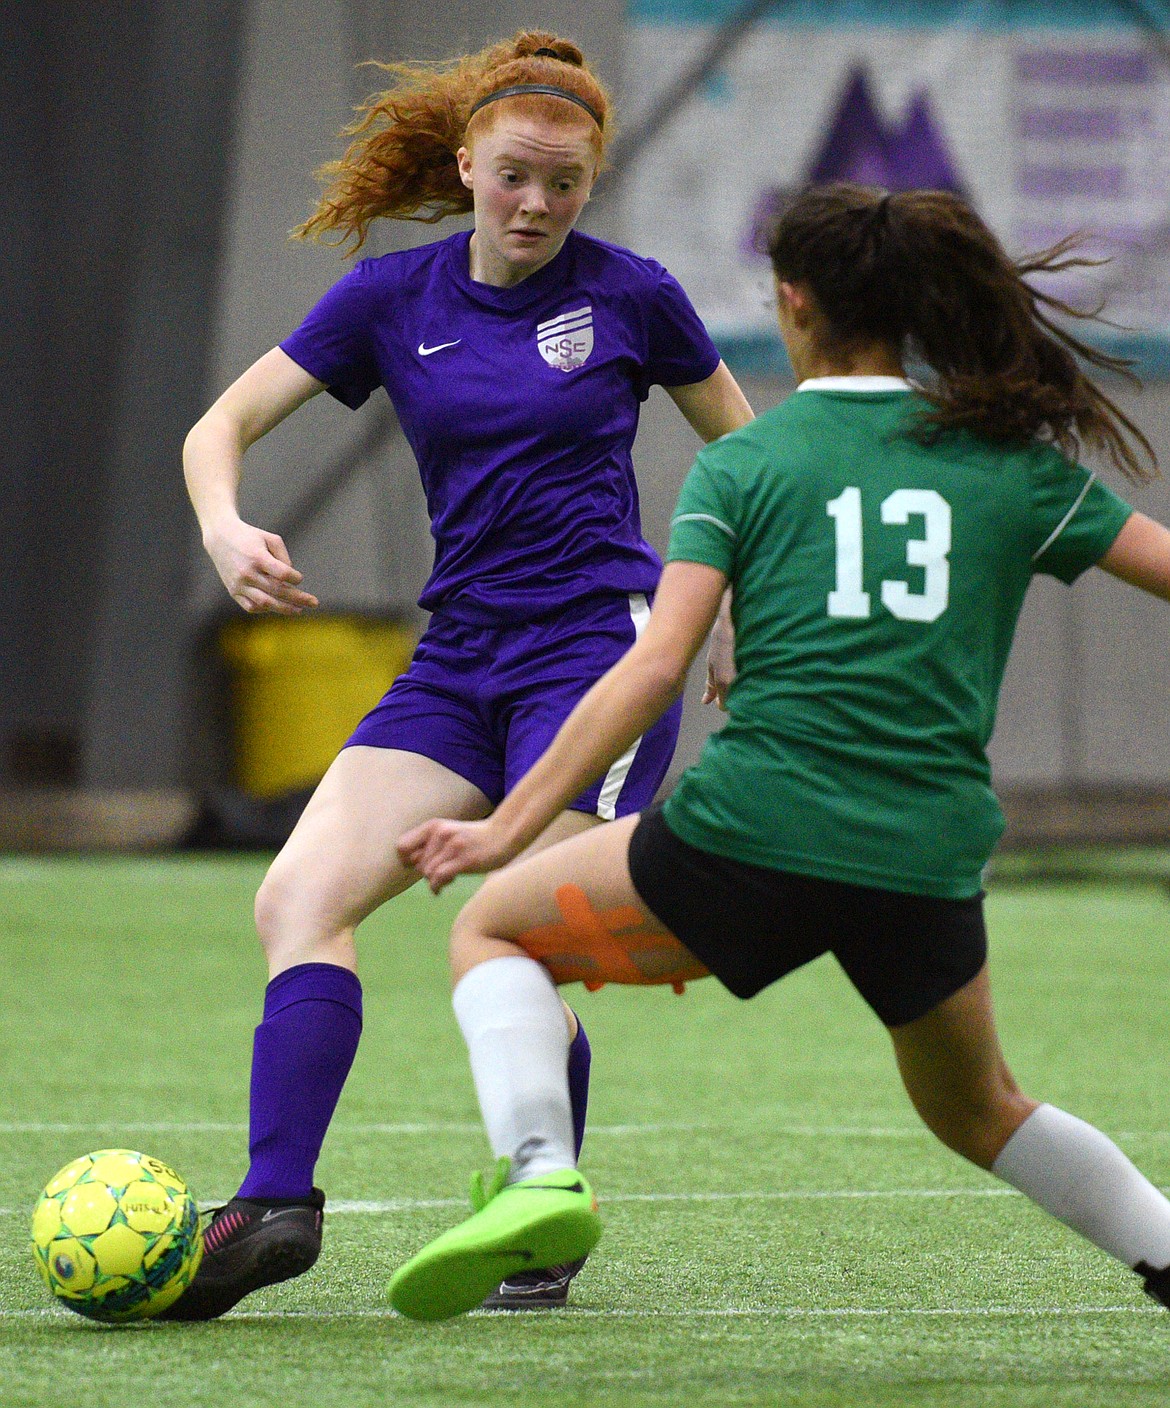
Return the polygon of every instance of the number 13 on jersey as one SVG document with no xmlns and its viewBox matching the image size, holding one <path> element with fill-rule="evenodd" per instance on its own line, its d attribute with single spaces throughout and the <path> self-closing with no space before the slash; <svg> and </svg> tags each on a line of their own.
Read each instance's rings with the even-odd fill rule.
<svg viewBox="0 0 1170 1408">
<path fill-rule="evenodd" d="M 950 583 L 948 555 L 951 549 L 951 505 L 935 491 L 927 489 L 901 489 L 887 496 L 880 505 L 881 523 L 892 526 L 907 525 L 912 517 L 922 518 L 924 536 L 909 539 L 905 546 L 907 566 L 924 569 L 923 590 L 913 591 L 905 580 L 883 580 L 880 587 L 881 603 L 897 619 L 932 623 L 947 609 Z M 827 615 L 838 618 L 865 619 L 871 615 L 871 596 L 863 587 L 863 541 L 861 489 L 850 486 L 826 505 L 826 513 L 834 519 L 836 535 L 836 586 L 827 596 Z"/>
</svg>

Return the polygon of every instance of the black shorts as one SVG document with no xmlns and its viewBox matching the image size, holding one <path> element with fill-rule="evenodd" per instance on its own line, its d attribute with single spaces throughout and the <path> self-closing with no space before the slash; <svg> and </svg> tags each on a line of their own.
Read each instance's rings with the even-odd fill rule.
<svg viewBox="0 0 1170 1408">
<path fill-rule="evenodd" d="M 737 997 L 748 999 L 781 977 L 825 953 L 832 952 L 856 988 L 884 1024 L 893 1027 L 918 1019 L 973 979 L 986 961 L 987 945 L 982 896 L 959 900 L 920 896 L 779 871 L 717 856 L 690 846 L 672 833 L 658 807 L 644 813 L 630 840 L 629 863 L 634 888 L 652 913 Z"/>
</svg>

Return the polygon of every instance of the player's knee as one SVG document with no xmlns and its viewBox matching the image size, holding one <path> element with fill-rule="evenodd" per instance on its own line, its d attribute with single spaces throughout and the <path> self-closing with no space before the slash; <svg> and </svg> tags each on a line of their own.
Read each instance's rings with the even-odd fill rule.
<svg viewBox="0 0 1170 1408">
<path fill-rule="evenodd" d="M 257 933 L 262 949 L 270 954 L 277 942 L 281 929 L 281 920 L 287 906 L 286 882 L 278 871 L 279 860 L 270 867 L 257 892 L 254 905 L 254 916 Z"/>
<path fill-rule="evenodd" d="M 465 911 L 461 911 L 454 922 L 449 941 L 449 955 L 453 971 L 466 967 L 466 961 L 472 950 L 472 931 L 464 917 Z"/>
<path fill-rule="evenodd" d="M 948 1148 L 982 1168 L 989 1169 L 1014 1131 L 1032 1106 L 1012 1084 L 1002 1083 L 992 1087 L 973 1091 L 937 1104 L 917 1106 L 926 1125 Z"/>
<path fill-rule="evenodd" d="M 269 958 L 283 955 L 285 950 L 296 944 L 298 936 L 318 938 L 321 925 L 313 920 L 313 912 L 317 907 L 308 891 L 303 870 L 278 856 L 265 876 L 256 895 L 254 913 L 257 932 L 261 946 Z"/>
<path fill-rule="evenodd" d="M 453 924 L 449 944 L 449 957 L 453 981 L 457 982 L 468 971 L 496 953 L 485 932 L 479 912 L 478 893 L 460 912 Z"/>
</svg>

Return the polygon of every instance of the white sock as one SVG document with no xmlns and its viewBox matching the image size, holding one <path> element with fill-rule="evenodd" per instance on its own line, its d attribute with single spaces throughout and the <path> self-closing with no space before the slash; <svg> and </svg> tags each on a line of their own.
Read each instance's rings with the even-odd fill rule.
<svg viewBox="0 0 1170 1408">
<path fill-rule="evenodd" d="M 1114 1143 L 1093 1126 L 1051 1105 L 1040 1105 L 1015 1132 L 992 1165 L 992 1172 L 1042 1206 L 1045 1210 L 1130 1267 L 1142 1262 L 1157 1270 L 1170 1266 L 1170 1201 L 1146 1179 Z"/>
<path fill-rule="evenodd" d="M 528 957 L 508 956 L 492 959 L 470 970 L 454 987 L 453 1006 L 468 1047 L 472 1071 L 483 1118 L 494 1155 L 511 1157 L 510 1182 L 576 1166 L 567 1070 L 569 1036 L 564 1007 L 546 968 Z"/>
</svg>

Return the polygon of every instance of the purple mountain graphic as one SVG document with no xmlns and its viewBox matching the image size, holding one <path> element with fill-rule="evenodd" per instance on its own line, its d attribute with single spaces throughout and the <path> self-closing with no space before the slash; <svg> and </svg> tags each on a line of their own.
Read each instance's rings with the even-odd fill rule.
<svg viewBox="0 0 1170 1408">
<path fill-rule="evenodd" d="M 809 168 L 805 184 L 819 185 L 842 180 L 883 187 L 893 191 L 922 188 L 949 190 L 963 195 L 963 187 L 925 93 L 916 94 L 903 122 L 887 122 L 874 101 L 866 68 L 856 67 L 850 73 L 827 132 Z M 745 244 L 745 253 L 759 250 L 767 229 L 784 206 L 789 193 L 779 188 L 768 188 L 760 194 Z"/>
<path fill-rule="evenodd" d="M 850 74 L 826 137 L 811 165 L 808 179 L 813 185 L 845 180 L 880 186 L 896 191 L 918 188 L 943 189 L 961 193 L 962 186 L 925 93 L 916 94 L 903 124 L 888 123 L 875 105 L 865 68 L 854 69 Z"/>
</svg>

